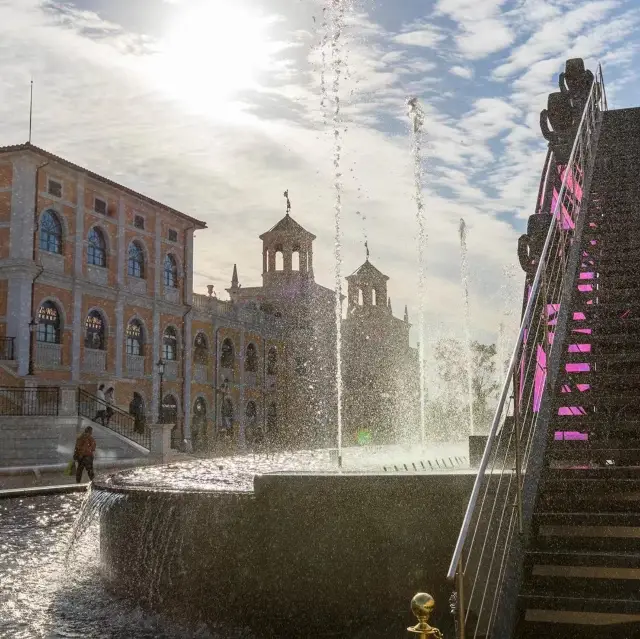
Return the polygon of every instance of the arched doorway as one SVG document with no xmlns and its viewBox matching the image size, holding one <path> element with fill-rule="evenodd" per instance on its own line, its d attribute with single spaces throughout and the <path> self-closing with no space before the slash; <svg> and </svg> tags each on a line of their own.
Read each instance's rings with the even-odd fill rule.
<svg viewBox="0 0 640 639">
<path fill-rule="evenodd" d="M 171 444 L 172 448 L 178 449 L 180 445 L 180 426 L 178 423 L 178 407 L 176 398 L 170 394 L 164 396 L 162 403 L 162 422 L 166 424 L 175 424 L 171 434 Z"/>
<path fill-rule="evenodd" d="M 246 406 L 245 415 L 245 440 L 248 446 L 252 446 L 258 443 L 257 416 L 257 411 L 255 402 L 249 401 Z"/>
<path fill-rule="evenodd" d="M 207 435 L 207 412 L 205 400 L 201 397 L 199 397 L 194 401 L 191 429 L 192 446 L 194 451 L 204 450 L 206 447 Z"/>
</svg>

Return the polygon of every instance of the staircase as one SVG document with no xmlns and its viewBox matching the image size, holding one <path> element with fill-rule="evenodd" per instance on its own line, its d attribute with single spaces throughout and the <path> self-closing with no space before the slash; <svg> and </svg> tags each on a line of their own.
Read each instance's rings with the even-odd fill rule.
<svg viewBox="0 0 640 639">
<path fill-rule="evenodd" d="M 106 404 L 102 402 L 95 396 L 79 388 L 77 401 L 78 409 L 78 415 L 94 423 L 109 429 L 117 433 L 122 437 L 134 442 L 148 451 L 150 448 L 150 435 L 146 425 L 141 432 L 137 432 L 134 417 L 114 405 L 109 406 L 112 412 L 110 419 L 104 421 L 97 416 L 99 410 L 106 408 Z"/>
<path fill-rule="evenodd" d="M 535 507 L 531 535 L 524 557 L 524 576 L 519 598 L 521 616 L 515 636 L 522 638 L 640 638 L 640 278 L 640 140 L 640 108 L 604 113 L 588 210 L 588 226 L 582 238 L 582 259 L 575 281 L 568 329 L 561 351 L 560 371 L 553 395 L 551 429 L 555 437 L 549 442 Z"/>
</svg>

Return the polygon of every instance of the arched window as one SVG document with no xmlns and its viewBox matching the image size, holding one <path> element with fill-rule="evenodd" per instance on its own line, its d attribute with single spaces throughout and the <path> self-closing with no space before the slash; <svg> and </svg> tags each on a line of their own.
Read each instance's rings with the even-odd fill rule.
<svg viewBox="0 0 640 639">
<path fill-rule="evenodd" d="M 90 349 L 103 350 L 105 349 L 105 327 L 103 318 L 99 311 L 93 310 L 87 316 L 85 322 L 85 347 Z"/>
<path fill-rule="evenodd" d="M 60 254 L 62 251 L 62 227 L 59 219 L 57 215 L 54 211 L 49 209 L 42 214 L 40 220 L 40 249 L 48 252 Z"/>
<path fill-rule="evenodd" d="M 362 289 L 358 289 L 358 305 L 362 306 L 364 302 L 363 293 Z"/>
<path fill-rule="evenodd" d="M 165 329 L 163 340 L 163 359 L 169 361 L 173 361 L 177 359 L 177 336 L 175 328 L 170 326 Z"/>
<path fill-rule="evenodd" d="M 282 247 L 277 247 L 275 250 L 275 270 L 280 271 L 284 269 L 283 251 Z"/>
<path fill-rule="evenodd" d="M 126 354 L 131 355 L 139 356 L 143 355 L 143 332 L 141 323 L 137 319 L 133 319 L 129 323 L 126 330 Z"/>
<path fill-rule="evenodd" d="M 233 428 L 234 414 L 234 409 L 233 404 L 230 398 L 225 398 L 222 404 L 222 429 L 230 432 Z"/>
<path fill-rule="evenodd" d="M 292 270 L 295 271 L 299 271 L 300 269 L 300 251 L 299 247 L 297 247 L 293 249 L 292 254 Z"/>
<path fill-rule="evenodd" d="M 277 431 L 277 408 L 275 403 L 271 403 L 268 408 L 267 412 L 266 427 L 267 434 L 273 438 L 273 436 Z"/>
<path fill-rule="evenodd" d="M 257 418 L 256 402 L 250 401 L 246 404 L 245 417 L 245 440 L 250 444 L 256 440 Z"/>
<path fill-rule="evenodd" d="M 372 305 L 377 305 L 377 292 L 375 288 L 372 288 Z"/>
<path fill-rule="evenodd" d="M 271 347 L 268 352 L 267 361 L 267 375 L 276 375 L 277 371 L 277 351 L 276 347 Z"/>
<path fill-rule="evenodd" d="M 194 343 L 194 361 L 196 364 L 207 365 L 208 363 L 208 348 L 207 339 L 205 333 L 199 332 L 196 336 Z"/>
<path fill-rule="evenodd" d="M 162 423 L 169 424 L 177 424 L 178 416 L 177 402 L 174 396 L 170 394 L 164 396 L 162 403 Z"/>
<path fill-rule="evenodd" d="M 144 253 L 140 244 L 134 241 L 129 245 L 128 260 L 128 275 L 137 278 L 144 278 L 145 274 L 144 263 Z"/>
<path fill-rule="evenodd" d="M 57 307 L 54 303 L 47 301 L 42 304 L 38 310 L 37 341 L 56 344 L 60 344 L 60 315 Z"/>
<path fill-rule="evenodd" d="M 234 348 L 232 340 L 227 338 L 222 342 L 221 354 L 220 367 L 229 369 L 233 368 L 234 364 Z"/>
<path fill-rule="evenodd" d="M 246 347 L 245 364 L 245 372 L 255 373 L 257 369 L 258 357 L 257 350 L 256 346 L 252 342 Z"/>
<path fill-rule="evenodd" d="M 175 259 L 172 254 L 167 254 L 164 261 L 164 286 L 170 288 L 177 288 L 178 284 L 177 264 Z"/>
<path fill-rule="evenodd" d="M 106 244 L 103 233 L 99 228 L 95 227 L 90 230 L 88 237 L 88 241 L 87 258 L 88 264 L 102 267 L 106 267 Z"/>
</svg>

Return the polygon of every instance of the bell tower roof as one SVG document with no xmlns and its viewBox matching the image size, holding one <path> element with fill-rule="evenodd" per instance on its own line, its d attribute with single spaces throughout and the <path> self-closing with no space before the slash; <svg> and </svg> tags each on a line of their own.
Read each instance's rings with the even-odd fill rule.
<svg viewBox="0 0 640 639">
<path fill-rule="evenodd" d="M 389 278 L 377 268 L 367 259 L 359 268 L 350 275 L 346 277 L 346 281 L 354 281 L 365 280 L 373 282 L 385 282 L 389 280 Z"/>
<path fill-rule="evenodd" d="M 305 229 L 287 213 L 285 216 L 270 229 L 258 237 L 264 241 L 268 241 L 278 235 L 283 235 L 292 238 L 300 238 L 308 241 L 312 241 L 316 239 L 316 236 Z"/>
</svg>

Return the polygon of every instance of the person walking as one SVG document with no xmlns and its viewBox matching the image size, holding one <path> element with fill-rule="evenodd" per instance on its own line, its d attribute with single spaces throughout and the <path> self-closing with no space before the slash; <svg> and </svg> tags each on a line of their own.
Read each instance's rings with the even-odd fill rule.
<svg viewBox="0 0 640 639">
<path fill-rule="evenodd" d="M 77 465 L 76 470 L 76 482 L 81 483 L 83 472 L 86 469 L 90 481 L 93 481 L 94 477 L 93 463 L 96 446 L 96 442 L 92 435 L 93 428 L 89 426 L 77 437 L 74 453 L 74 459 Z"/>
<path fill-rule="evenodd" d="M 95 416 L 94 421 L 102 423 L 103 426 L 105 426 L 106 414 L 106 406 L 104 389 L 105 385 L 104 384 L 100 384 L 96 392 L 96 407 L 97 411 Z"/>
</svg>

